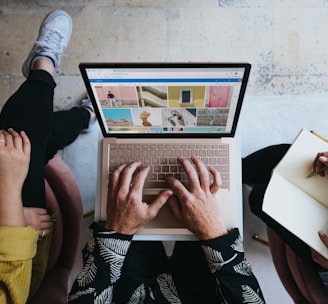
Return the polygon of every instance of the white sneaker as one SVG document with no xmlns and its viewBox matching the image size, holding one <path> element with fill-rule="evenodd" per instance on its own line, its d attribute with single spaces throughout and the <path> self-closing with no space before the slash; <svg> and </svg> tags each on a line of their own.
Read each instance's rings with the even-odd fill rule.
<svg viewBox="0 0 328 304">
<path fill-rule="evenodd" d="M 46 16 L 41 25 L 39 31 L 39 36 L 35 42 L 33 47 L 24 63 L 22 67 L 23 76 L 27 77 L 30 71 L 34 61 L 39 58 L 46 57 L 53 61 L 55 70 L 59 66 L 61 58 L 64 54 L 64 52 L 70 40 L 71 35 L 72 31 L 72 22 L 71 18 L 65 11 L 61 10 L 54 10 Z"/>
</svg>

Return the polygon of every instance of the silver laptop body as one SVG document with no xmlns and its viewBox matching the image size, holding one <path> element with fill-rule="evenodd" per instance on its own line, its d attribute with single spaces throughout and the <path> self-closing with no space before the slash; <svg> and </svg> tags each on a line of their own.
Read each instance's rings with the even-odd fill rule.
<svg viewBox="0 0 328 304">
<path fill-rule="evenodd" d="M 95 111 L 102 133 L 99 150 L 99 165 L 97 198 L 95 206 L 95 220 L 106 220 L 106 211 L 108 174 L 121 163 L 139 160 L 152 167 L 144 189 L 144 200 L 149 201 L 168 185 L 164 182 L 166 174 L 173 174 L 187 185 L 184 173 L 176 162 L 178 156 L 189 158 L 193 155 L 202 159 L 206 165 L 215 167 L 221 172 L 222 186 L 218 194 L 227 227 L 232 228 L 237 226 L 242 232 L 241 176 L 239 143 L 234 137 L 250 71 L 250 64 L 246 63 L 80 63 L 80 70 Z M 139 230 L 133 239 L 164 240 L 179 240 L 194 239 L 192 233 L 175 220 L 168 207 L 164 206 L 157 217 Z"/>
</svg>

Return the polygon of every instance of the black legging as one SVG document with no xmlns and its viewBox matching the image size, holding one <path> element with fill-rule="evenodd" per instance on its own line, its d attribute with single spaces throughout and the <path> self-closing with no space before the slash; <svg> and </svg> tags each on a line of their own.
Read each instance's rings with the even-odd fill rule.
<svg viewBox="0 0 328 304">
<path fill-rule="evenodd" d="M 262 209 L 263 200 L 266 189 L 271 177 L 272 170 L 279 162 L 288 150 L 290 146 L 289 144 L 282 144 L 280 145 L 273 145 L 260 150 L 253 153 L 242 160 L 242 179 L 243 183 L 253 185 L 253 189 L 250 194 L 249 201 L 251 211 L 262 220 L 286 242 L 292 250 L 296 252 L 302 259 L 315 269 L 322 268 L 312 260 L 311 251 L 307 245 L 264 212 Z"/>
<path fill-rule="evenodd" d="M 86 109 L 82 108 L 73 108 L 67 111 L 53 112 L 53 103 L 54 91 L 56 84 L 53 78 L 48 72 L 41 70 L 32 70 L 27 79 L 13 95 L 8 100 L 1 111 L 0 118 L 0 128 L 5 130 L 12 128 L 19 133 L 23 129 L 30 139 L 32 148 L 31 153 L 31 158 L 29 170 L 23 189 L 23 205 L 26 207 L 45 207 L 44 165 L 61 149 L 74 141 L 81 131 L 83 129 L 88 127 L 90 115 Z"/>
</svg>

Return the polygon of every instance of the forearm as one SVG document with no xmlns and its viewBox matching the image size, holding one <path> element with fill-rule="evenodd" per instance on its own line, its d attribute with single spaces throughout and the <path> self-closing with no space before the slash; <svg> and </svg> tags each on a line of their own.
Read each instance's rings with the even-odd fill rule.
<svg viewBox="0 0 328 304">
<path fill-rule="evenodd" d="M 0 226 L 26 226 L 23 210 L 21 192 L 16 189 L 10 190 L 10 188 L 4 189 L 0 185 Z"/>
<path fill-rule="evenodd" d="M 90 239 L 84 250 L 84 266 L 74 283 L 69 298 L 69 302 L 74 303 L 85 303 L 89 301 L 93 303 L 98 296 L 104 292 L 106 292 L 110 300 L 112 298 L 115 285 L 120 277 L 122 268 L 127 252 L 132 240 L 132 236 L 120 234 L 104 229 L 99 223 L 94 223 L 91 227 L 93 230 L 93 234 Z"/>
<path fill-rule="evenodd" d="M 242 242 L 237 228 L 226 235 L 207 241 L 200 241 L 205 254 L 211 272 L 215 278 L 219 291 L 228 303 L 253 303 L 254 299 L 256 299 L 256 303 L 265 303 L 260 287 L 256 278 L 253 273 L 250 265 L 245 258 Z"/>
</svg>

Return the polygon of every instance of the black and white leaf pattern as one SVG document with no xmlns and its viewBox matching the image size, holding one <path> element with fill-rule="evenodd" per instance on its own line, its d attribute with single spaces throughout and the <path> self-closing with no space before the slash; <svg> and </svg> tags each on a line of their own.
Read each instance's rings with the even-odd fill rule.
<svg viewBox="0 0 328 304">
<path fill-rule="evenodd" d="M 229 259 L 225 261 L 222 256 L 221 252 L 218 251 L 208 246 L 202 246 L 203 249 L 208 261 L 208 263 L 211 273 L 214 273 L 220 270 L 224 265 L 229 263 L 233 261 L 237 256 L 237 254 L 234 255 Z"/>
<path fill-rule="evenodd" d="M 245 259 L 239 263 L 238 264 L 233 266 L 234 271 L 237 273 L 242 274 L 240 275 L 251 276 L 252 274 L 252 268 L 248 261 Z"/>
<path fill-rule="evenodd" d="M 94 251 L 95 247 L 95 239 L 92 232 L 91 234 L 90 232 L 90 235 L 87 245 L 86 244 L 87 250 L 90 254 L 91 253 Z"/>
<path fill-rule="evenodd" d="M 250 286 L 246 285 L 242 285 L 241 287 L 242 289 L 242 293 L 243 303 L 252 304 L 263 304 L 265 303 L 258 293 L 253 290 Z"/>
<path fill-rule="evenodd" d="M 146 295 L 145 288 L 144 284 L 141 284 L 134 292 L 131 297 L 128 303 L 129 304 L 140 304 L 144 303 L 145 299 L 146 299 Z"/>
<path fill-rule="evenodd" d="M 95 297 L 94 302 L 94 304 L 112 304 L 113 290 L 113 286 L 109 286 L 109 287 L 102 291 L 99 295 Z"/>
<path fill-rule="evenodd" d="M 231 246 L 233 250 L 234 249 L 236 251 L 240 252 L 244 252 L 243 242 L 242 241 L 240 235 Z"/>
<path fill-rule="evenodd" d="M 104 238 L 98 238 L 99 249 L 102 256 L 107 264 L 111 266 L 110 271 L 110 281 L 113 285 L 119 278 L 121 274 L 121 269 L 127 252 L 131 241 L 122 240 L 118 239 Z"/>
<path fill-rule="evenodd" d="M 159 285 L 162 294 L 167 301 L 171 304 L 181 304 L 181 302 L 178 296 L 178 293 L 172 277 L 172 276 L 166 273 L 163 273 L 157 277 L 157 281 Z"/>
<path fill-rule="evenodd" d="M 79 297 L 88 295 L 96 293 L 95 292 L 95 288 L 88 288 L 86 289 L 81 291 L 77 291 L 76 293 L 70 295 L 68 299 L 68 301 L 72 301 L 78 299 Z"/>
<path fill-rule="evenodd" d="M 217 289 L 217 293 L 221 294 L 220 295 L 220 299 L 221 297 L 220 302 L 221 301 L 219 304 L 229 304 L 225 298 L 221 288 L 221 286 L 220 282 L 218 278 L 215 278 L 216 285 Z M 222 299 L 222 301 L 221 300 Z"/>
<path fill-rule="evenodd" d="M 81 271 L 76 279 L 79 285 L 79 286 L 84 287 L 93 282 L 95 278 L 97 270 L 97 268 L 95 264 L 94 263 L 94 256 L 91 255 L 90 254 L 84 264 L 82 271 Z"/>
<path fill-rule="evenodd" d="M 125 256 L 128 250 L 131 243 L 131 241 L 118 239 L 112 238 L 98 238 L 98 243 L 108 248 L 109 248 L 116 253 L 123 256 L 124 255 Z"/>
</svg>

